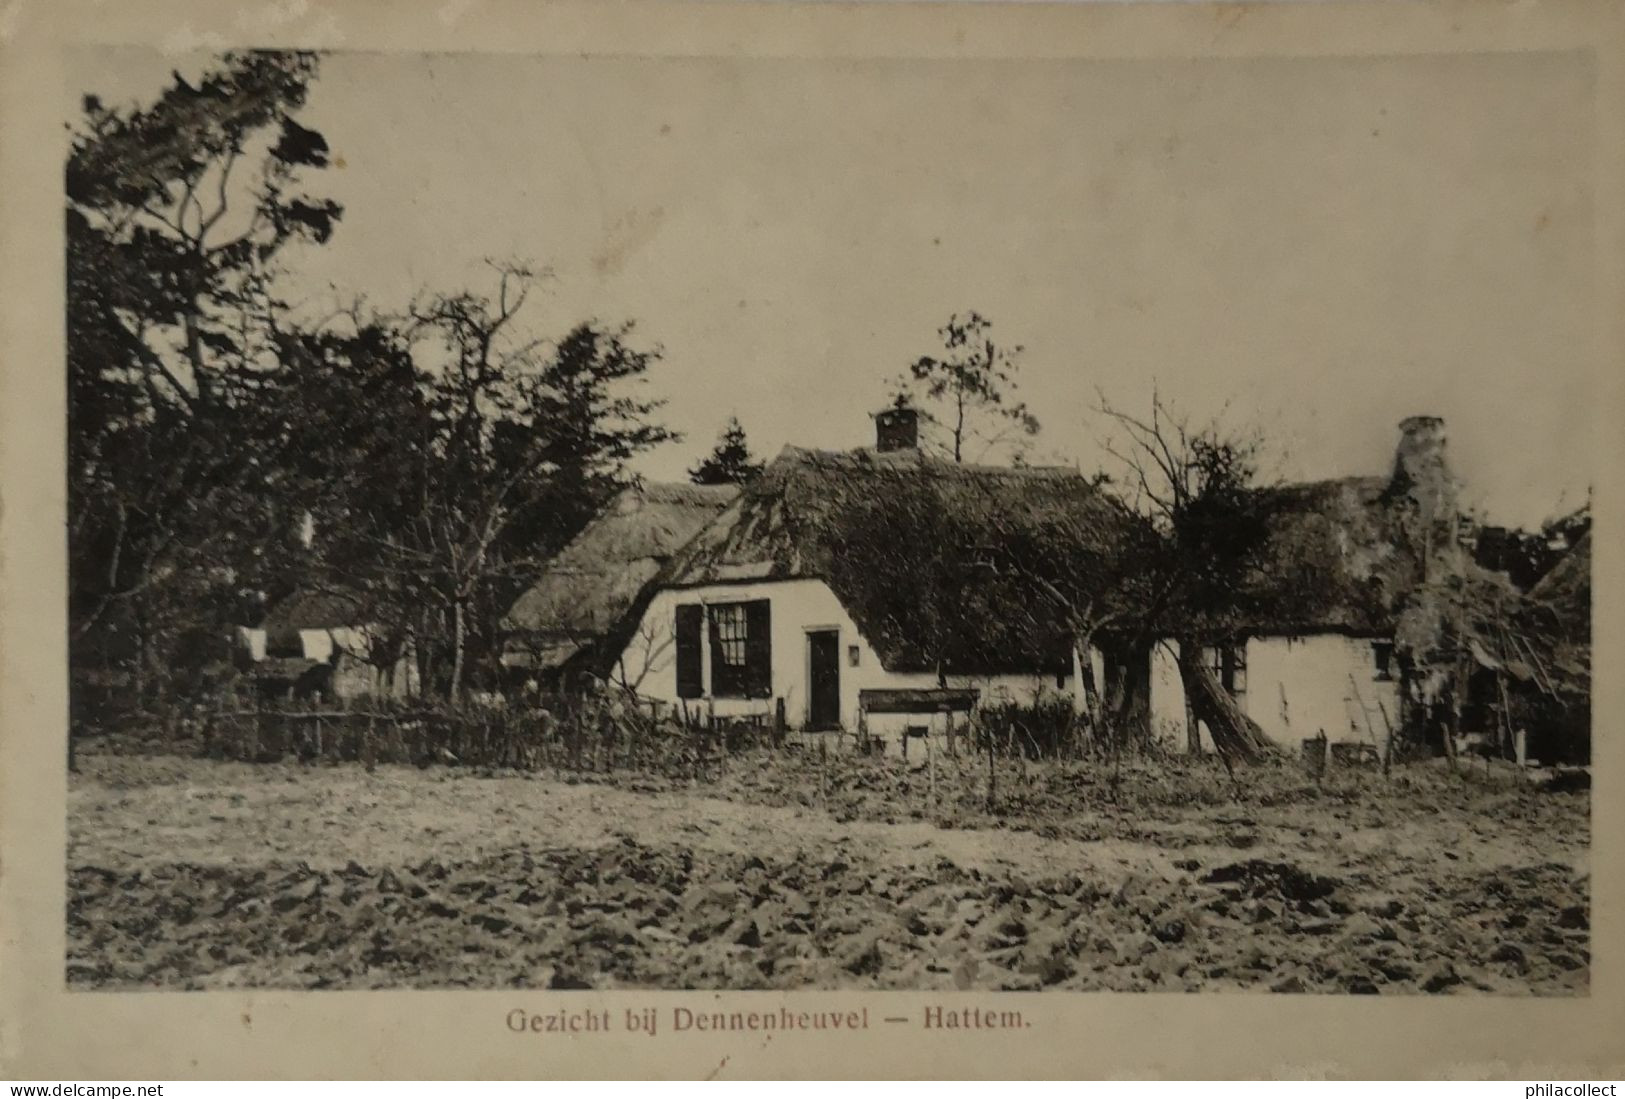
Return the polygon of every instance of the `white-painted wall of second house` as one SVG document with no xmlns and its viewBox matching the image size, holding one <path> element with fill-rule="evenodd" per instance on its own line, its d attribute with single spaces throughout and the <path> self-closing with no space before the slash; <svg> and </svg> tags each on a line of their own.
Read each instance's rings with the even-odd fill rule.
<svg viewBox="0 0 1625 1099">
<path fill-rule="evenodd" d="M 1258 723 L 1271 740 L 1290 749 L 1323 731 L 1330 741 L 1359 740 L 1381 746 L 1386 733 L 1383 710 L 1389 722 L 1399 722 L 1399 684 L 1379 672 L 1373 639 L 1329 633 L 1296 637 L 1254 637 L 1246 641 L 1246 691 L 1238 698 L 1247 714 Z M 1172 646 L 1158 644 L 1152 659 L 1152 715 L 1156 733 L 1179 747 L 1185 745 L 1185 698 Z M 1214 749 L 1205 726 L 1201 731 L 1203 750 Z"/>
</svg>

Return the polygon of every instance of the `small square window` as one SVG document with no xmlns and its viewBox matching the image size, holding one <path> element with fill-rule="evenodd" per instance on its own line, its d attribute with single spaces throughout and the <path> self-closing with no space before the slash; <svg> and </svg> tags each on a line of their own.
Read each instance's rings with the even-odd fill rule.
<svg viewBox="0 0 1625 1099">
<path fill-rule="evenodd" d="M 1220 685 L 1233 695 L 1245 695 L 1247 688 L 1247 663 L 1245 638 L 1237 641 L 1208 648 L 1203 652 L 1208 668 Z"/>
<path fill-rule="evenodd" d="M 849 666 L 854 667 L 858 667 L 860 663 L 860 646 L 851 644 L 848 648 L 848 654 Z"/>
<path fill-rule="evenodd" d="M 1375 679 L 1382 681 L 1390 681 L 1394 679 L 1393 660 L 1394 646 L 1393 642 L 1385 641 L 1377 641 L 1372 643 L 1372 649 L 1375 668 Z"/>
</svg>

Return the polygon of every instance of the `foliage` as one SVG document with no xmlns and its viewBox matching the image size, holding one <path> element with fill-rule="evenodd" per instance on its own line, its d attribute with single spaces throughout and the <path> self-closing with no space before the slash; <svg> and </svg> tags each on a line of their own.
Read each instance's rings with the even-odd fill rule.
<svg viewBox="0 0 1625 1099">
<path fill-rule="evenodd" d="M 1216 422 L 1195 426 L 1154 392 L 1149 415 L 1142 418 L 1112 406 L 1102 395 L 1098 410 L 1122 430 L 1122 438 L 1106 446 L 1124 467 L 1127 502 L 1156 533 L 1125 583 L 1132 596 L 1133 611 L 1119 620 L 1118 628 L 1131 629 L 1144 643 L 1183 629 L 1221 640 L 1233 632 L 1244 614 L 1253 572 L 1266 563 L 1272 521 L 1283 501 L 1260 483 L 1261 442 L 1256 434 L 1228 430 Z"/>
<path fill-rule="evenodd" d="M 319 66 L 310 52 L 229 53 L 195 84 L 178 74 L 151 106 L 114 109 L 90 95 L 66 165 L 68 299 L 70 598 L 74 665 L 134 679 L 136 696 L 159 673 L 196 688 L 208 654 L 222 652 L 230 625 L 251 622 L 269 602 L 303 587 L 359 596 L 385 651 L 369 655 L 393 662 L 409 634 L 429 680 L 455 695 L 471 648 L 489 654 L 498 617 L 544 557 L 566 542 L 621 483 L 627 458 L 673 436 L 650 420 L 657 406 L 633 389 L 660 353 L 633 346 L 631 325 L 578 324 L 554 342 L 520 330 L 520 315 L 539 273 L 520 263 L 497 265 L 494 292 L 427 293 L 398 316 L 351 307 L 313 327 L 298 322 L 277 291 L 291 243 L 325 244 L 343 212 L 337 203 L 307 193 L 304 176 L 328 166 L 328 140 L 295 120 Z"/>
<path fill-rule="evenodd" d="M 327 167 L 326 139 L 295 121 L 318 63 L 309 53 L 231 53 L 194 87 L 179 75 L 149 108 L 115 110 L 86 95 L 83 121 L 73 140 L 65 167 L 68 317 L 70 622 L 76 662 L 129 668 L 139 681 L 172 664 L 163 642 L 230 617 L 240 588 L 265 555 L 257 553 L 267 516 L 266 462 L 245 442 L 275 329 L 271 276 L 277 258 L 292 241 L 324 242 L 342 213 L 337 204 L 302 192 L 305 171 Z"/>
<path fill-rule="evenodd" d="M 696 484 L 706 485 L 727 484 L 744 484 L 756 476 L 763 468 L 763 463 L 753 459 L 749 449 L 745 431 L 737 417 L 730 417 L 710 455 L 689 470 L 690 480 Z"/>
<path fill-rule="evenodd" d="M 370 317 L 353 335 L 303 334 L 285 341 L 280 428 L 289 433 L 288 491 L 315 512 L 320 574 L 363 597 L 388 638 L 414 634 L 425 679 L 454 697 L 464 686 L 471 650 L 494 657 L 496 622 L 546 558 L 556 552 L 623 483 L 626 459 L 672 435 L 648 419 L 659 404 L 627 393 L 659 355 L 630 345 L 631 326 L 578 325 L 554 343 L 519 331 L 520 317 L 537 277 L 527 266 L 495 264 L 496 286 L 489 298 L 473 292 L 434 295 L 414 306 L 407 318 Z"/>
<path fill-rule="evenodd" d="M 1086 741 L 1079 717 L 1070 698 L 1063 696 L 1039 697 L 1030 704 L 1007 702 L 985 705 L 976 712 L 974 726 L 976 747 L 984 751 L 990 742 L 995 751 L 1032 758 L 1075 758 Z"/>
<path fill-rule="evenodd" d="M 1117 581 L 1146 543 L 1150 531 L 1088 481 L 1065 470 L 975 471 L 938 462 L 940 469 L 899 471 L 895 476 L 864 481 L 862 491 L 835 494 L 826 526 L 839 543 L 828 552 L 831 584 L 857 612 L 868 635 L 898 639 L 902 663 L 954 673 L 1043 669 L 1052 675 L 1070 668 L 1073 639 L 1088 636 L 1098 623 L 1121 610 Z"/>
<path fill-rule="evenodd" d="M 1156 534 L 1123 581 L 1133 608 L 1111 627 L 1129 639 L 1129 652 L 1144 653 L 1161 638 L 1177 636 L 1178 664 L 1190 714 L 1208 728 L 1227 767 L 1233 759 L 1255 759 L 1272 751 L 1262 729 L 1243 711 L 1199 656 L 1203 645 L 1230 639 L 1245 623 L 1255 574 L 1267 565 L 1274 508 L 1281 498 L 1258 487 L 1260 443 L 1256 436 L 1224 430 L 1217 422 L 1195 427 L 1153 392 L 1149 417 L 1142 418 L 1116 408 L 1102 396 L 1098 410 L 1119 426 L 1125 439 L 1106 448 L 1126 466 L 1131 503 Z M 1147 683 L 1129 684 L 1110 723 L 1119 742 L 1150 743 Z"/>
<path fill-rule="evenodd" d="M 984 453 L 1021 436 L 1034 436 L 1040 429 L 1039 421 L 1023 402 L 1012 402 L 1023 346 L 1001 343 L 992 336 L 992 322 L 975 311 L 952 315 L 939 332 L 943 347 L 943 354 L 920 356 L 898 382 L 899 396 L 912 390 L 945 410 L 942 416 L 932 418 L 947 433 L 949 453 L 955 462 L 966 461 L 968 446 L 977 442 Z"/>
</svg>

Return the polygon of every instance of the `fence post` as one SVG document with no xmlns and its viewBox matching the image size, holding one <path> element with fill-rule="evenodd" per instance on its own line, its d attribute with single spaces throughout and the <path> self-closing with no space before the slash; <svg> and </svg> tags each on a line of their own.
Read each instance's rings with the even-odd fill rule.
<svg viewBox="0 0 1625 1099">
<path fill-rule="evenodd" d="M 932 746 L 933 737 L 928 733 L 926 739 L 925 749 L 927 761 L 928 779 L 928 805 L 930 817 L 934 819 L 937 809 L 937 797 L 935 753 Z"/>
<path fill-rule="evenodd" d="M 700 726 L 698 718 L 686 726 L 688 732 L 691 763 L 690 769 L 691 777 L 697 780 L 699 772 L 700 760 Z"/>
<path fill-rule="evenodd" d="M 820 774 L 820 793 L 821 801 L 827 811 L 828 805 L 827 751 L 826 734 L 820 733 L 819 738 Z"/>
<path fill-rule="evenodd" d="M 988 730 L 987 740 L 988 746 L 988 790 L 987 809 L 992 812 L 996 802 L 995 736 L 992 730 Z"/>
</svg>

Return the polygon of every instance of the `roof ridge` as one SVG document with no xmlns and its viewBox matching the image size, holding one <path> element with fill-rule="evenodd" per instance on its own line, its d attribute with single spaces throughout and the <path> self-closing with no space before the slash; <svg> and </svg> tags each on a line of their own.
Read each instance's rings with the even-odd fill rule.
<svg viewBox="0 0 1625 1099">
<path fill-rule="evenodd" d="M 1059 464 L 1008 466 L 983 463 L 958 462 L 926 454 L 916 449 L 880 451 L 865 447 L 842 450 L 835 450 L 786 444 L 772 464 L 789 463 L 842 465 L 880 472 L 902 472 L 936 474 L 947 476 L 976 475 L 1023 477 L 1074 477 L 1085 482 L 1089 479 L 1077 467 Z"/>
</svg>

